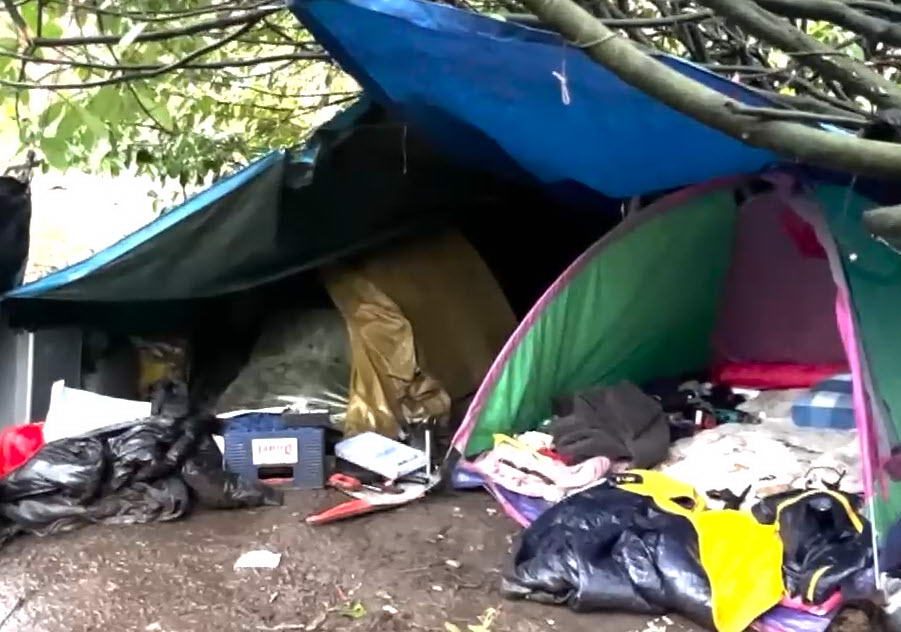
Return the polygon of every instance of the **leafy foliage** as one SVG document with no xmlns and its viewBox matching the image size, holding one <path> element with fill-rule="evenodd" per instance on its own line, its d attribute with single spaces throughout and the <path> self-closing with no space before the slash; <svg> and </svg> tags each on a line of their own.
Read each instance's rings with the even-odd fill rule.
<svg viewBox="0 0 901 632">
<path fill-rule="evenodd" d="M 211 3 L 206 0 L 144 0 L 106 1 L 22 0 L 15 3 L 21 22 L 8 12 L 0 15 L 0 120 L 16 125 L 22 151 L 32 147 L 44 156 L 45 166 L 58 169 L 75 168 L 115 174 L 132 169 L 189 186 L 227 171 L 272 147 L 296 145 L 313 126 L 358 92 L 354 83 L 330 64 L 323 52 L 287 11 L 268 9 L 260 1 Z"/>
<path fill-rule="evenodd" d="M 131 169 L 192 187 L 273 147 L 293 145 L 359 91 L 355 83 L 330 62 L 324 51 L 277 0 L 0 0 L 0 69 L 0 143 L 6 126 L 12 125 L 21 150 L 38 149 L 48 167 L 119 173 Z M 598 19 L 647 48 L 685 57 L 758 90 L 787 107 L 863 124 L 877 105 L 901 103 L 901 88 L 897 87 L 901 65 L 901 3 L 884 0 L 576 0 Z M 534 23 L 519 0 L 441 0 L 466 9 Z"/>
</svg>

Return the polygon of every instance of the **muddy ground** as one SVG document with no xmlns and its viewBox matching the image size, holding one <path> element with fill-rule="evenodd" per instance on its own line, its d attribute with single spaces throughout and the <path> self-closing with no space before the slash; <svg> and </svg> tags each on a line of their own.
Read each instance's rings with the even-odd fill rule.
<svg viewBox="0 0 901 632">
<path fill-rule="evenodd" d="M 73 533 L 44 538 L 22 537 L 0 551 L 0 632 L 85 632 L 92 631 L 201 632 L 302 630 L 323 632 L 350 630 L 368 632 L 447 631 L 449 622 L 465 632 L 493 609 L 498 612 L 490 632 L 694 632 L 697 628 L 674 618 L 649 618 L 614 614 L 577 615 L 559 607 L 504 601 L 497 592 L 499 574 L 516 528 L 484 493 L 442 495 L 407 508 L 314 528 L 303 524 L 303 517 L 340 499 L 336 492 L 290 492 L 284 507 L 249 511 L 199 513 L 179 522 L 136 526 L 92 526 Z M 284 555 L 276 570 L 233 570 L 238 555 L 252 549 L 267 549 Z"/>
</svg>

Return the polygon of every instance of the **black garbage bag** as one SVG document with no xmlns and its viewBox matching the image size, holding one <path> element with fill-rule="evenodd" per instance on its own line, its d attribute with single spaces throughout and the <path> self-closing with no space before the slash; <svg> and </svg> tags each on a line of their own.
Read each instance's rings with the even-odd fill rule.
<svg viewBox="0 0 901 632">
<path fill-rule="evenodd" d="M 778 523 L 780 536 L 783 542 L 783 574 L 785 585 L 791 595 L 813 604 L 823 603 L 838 589 L 854 586 L 854 579 L 874 565 L 870 523 L 860 514 L 862 499 L 857 495 L 825 490 L 792 490 L 763 499 L 752 508 L 752 512 L 759 521 L 766 524 Z"/>
<path fill-rule="evenodd" d="M 0 481 L 0 505 L 19 500 L 38 496 L 54 494 L 81 504 L 87 503 L 97 495 L 103 482 L 104 448 L 104 443 L 101 439 L 92 437 L 83 437 L 48 443 L 35 455 L 18 469 L 14 470 Z"/>
<path fill-rule="evenodd" d="M 569 497 L 541 515 L 522 535 L 510 569 L 504 575 L 501 592 L 507 597 L 565 604 L 577 612 L 608 610 L 654 615 L 677 612 L 701 625 L 724 632 L 743 632 L 762 614 L 777 604 L 785 593 L 781 575 L 781 543 L 774 527 L 760 524 L 748 513 L 708 509 L 702 495 L 696 489 L 658 472 L 635 470 L 610 476 L 604 483 Z"/>
<path fill-rule="evenodd" d="M 190 422 L 179 423 L 167 418 L 155 418 L 151 423 L 143 422 L 118 429 L 106 434 L 106 445 L 109 451 L 109 476 L 105 482 L 105 491 L 115 492 L 135 482 L 152 481 L 173 473 L 178 463 L 166 458 L 172 446 L 186 440 L 190 442 L 196 441 L 193 434 L 189 434 Z"/>
<path fill-rule="evenodd" d="M 705 627 L 713 627 L 710 584 L 697 556 L 697 536 L 690 522 L 684 518 L 659 510 L 651 498 L 631 493 L 604 484 L 568 498 L 544 513 L 523 533 L 513 559 L 513 569 L 505 574 L 501 591 L 507 598 L 566 604 L 577 613 L 611 609 L 655 616 L 677 611 Z"/>
<path fill-rule="evenodd" d="M 211 436 L 216 423 L 212 418 L 192 417 L 177 420 L 161 417 L 152 418 L 104 429 L 85 436 L 60 440 L 47 444 L 27 463 L 0 480 L 0 545 L 18 533 L 46 535 L 72 530 L 88 523 L 127 524 L 174 520 L 187 514 L 196 506 L 214 509 L 226 509 L 281 504 L 281 493 L 270 486 L 223 471 L 221 455 Z"/>
<path fill-rule="evenodd" d="M 281 494 L 272 487 L 226 471 L 222 469 L 222 455 L 210 435 L 205 435 L 199 441 L 193 453 L 185 462 L 181 470 L 181 476 L 192 492 L 198 503 L 207 508 L 214 509 L 231 509 L 255 507 L 266 505 L 280 505 L 282 501 Z"/>
</svg>

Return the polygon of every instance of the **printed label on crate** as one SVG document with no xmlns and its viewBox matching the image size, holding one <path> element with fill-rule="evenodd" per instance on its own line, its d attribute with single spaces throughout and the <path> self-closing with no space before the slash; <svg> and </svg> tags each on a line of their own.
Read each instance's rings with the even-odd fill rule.
<svg viewBox="0 0 901 632">
<path fill-rule="evenodd" d="M 297 438 L 264 438 L 264 439 L 251 439 L 252 457 L 252 461 L 254 465 L 280 465 L 295 464 L 299 461 L 298 452 L 298 442 Z"/>
</svg>

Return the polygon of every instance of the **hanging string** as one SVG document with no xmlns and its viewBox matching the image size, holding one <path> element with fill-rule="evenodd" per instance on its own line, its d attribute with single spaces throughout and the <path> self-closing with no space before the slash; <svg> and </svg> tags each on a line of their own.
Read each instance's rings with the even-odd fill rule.
<svg viewBox="0 0 901 632">
<path fill-rule="evenodd" d="M 552 71 L 552 75 L 560 82 L 561 102 L 568 107 L 571 103 L 571 96 L 569 91 L 568 82 L 566 58 L 567 54 L 567 45 L 564 41 L 562 52 L 561 66 L 559 71 Z"/>
<path fill-rule="evenodd" d="M 407 175 L 407 135 L 408 129 L 407 125 L 403 125 L 402 142 L 402 147 L 403 167 L 402 171 L 403 175 Z"/>
</svg>

